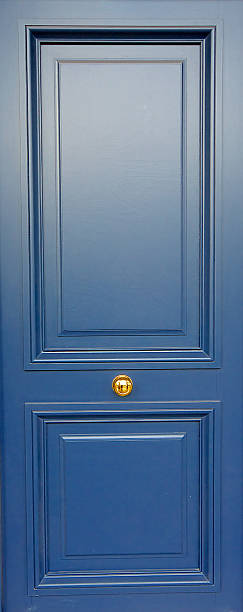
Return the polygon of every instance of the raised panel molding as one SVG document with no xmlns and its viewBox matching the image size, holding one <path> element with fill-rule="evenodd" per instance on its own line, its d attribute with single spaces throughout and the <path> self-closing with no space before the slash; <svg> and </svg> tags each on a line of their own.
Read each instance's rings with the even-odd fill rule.
<svg viewBox="0 0 243 612">
<path fill-rule="evenodd" d="M 186 210 L 185 193 L 186 189 L 185 182 L 184 169 L 186 164 L 185 145 L 185 128 L 186 122 L 185 111 L 186 103 L 185 99 L 186 85 L 186 60 L 139 59 L 135 60 L 131 59 L 102 59 L 96 58 L 92 60 L 88 59 L 71 59 L 56 60 L 56 85 L 57 113 L 56 120 L 58 145 L 57 152 L 56 170 L 58 178 L 58 283 L 57 291 L 58 295 L 57 303 L 58 309 L 58 337 L 71 337 L 94 336 L 97 338 L 103 336 L 185 336 L 187 324 L 186 319 L 186 312 L 187 306 L 186 302 L 187 290 L 185 285 L 186 271 L 186 252 L 187 248 L 186 239 Z M 178 292 L 177 299 L 173 301 L 177 311 L 177 301 L 179 305 L 178 312 L 178 324 L 173 326 L 169 325 L 162 327 L 155 327 L 139 328 L 138 321 L 139 313 L 136 309 L 136 300 L 133 308 L 136 327 L 130 328 L 100 328 L 84 329 L 76 323 L 70 324 L 65 320 L 65 303 L 71 292 L 67 290 L 64 293 L 65 276 L 70 276 L 64 273 L 64 252 L 63 243 L 65 234 L 64 225 L 65 208 L 62 201 L 62 185 L 63 179 L 62 164 L 62 157 L 65 151 L 65 140 L 63 135 L 64 129 L 63 123 L 67 123 L 66 130 L 70 136 L 70 124 L 68 111 L 62 114 L 61 110 L 62 106 L 62 92 L 61 84 L 64 79 L 63 71 L 68 73 L 69 68 L 75 66 L 76 70 L 81 68 L 82 73 L 84 68 L 95 69 L 93 80 L 97 77 L 101 66 L 103 69 L 111 67 L 117 71 L 124 68 L 123 79 L 125 79 L 125 74 L 130 67 L 142 67 L 147 68 L 149 74 L 151 66 L 155 69 L 167 68 L 170 72 L 172 68 L 177 71 L 178 88 L 180 93 L 178 97 L 178 103 L 180 116 L 177 145 L 180 152 L 180 159 L 178 160 L 180 168 L 180 186 L 179 211 L 180 223 L 177 229 L 180 236 L 173 236 L 174 240 L 173 247 L 176 248 L 176 242 L 178 242 L 180 277 L 180 283 L 173 282 L 172 289 L 178 284 Z M 118 216 L 120 225 L 118 233 L 124 236 L 124 232 L 131 226 L 136 226 L 138 219 L 131 220 L 131 210 L 129 217 L 129 225 L 124 214 L 125 227 L 121 225 L 121 220 L 118 212 L 114 206 L 114 215 Z M 89 115 L 82 118 L 83 122 L 79 132 L 75 135 L 77 140 L 81 140 L 83 128 L 89 123 L 89 118 L 90 108 L 87 103 L 86 111 Z M 74 133 L 77 132 L 77 119 L 80 113 L 80 106 L 83 102 L 78 95 L 73 97 L 77 99 L 76 108 L 76 119 Z M 117 280 L 121 290 L 121 295 L 123 292 L 123 286 L 124 274 L 122 275 L 121 267 L 116 263 L 118 271 Z M 96 292 L 97 279 L 90 275 L 86 282 L 88 282 L 87 293 L 93 287 Z M 92 210 L 90 222 L 92 233 L 94 236 L 94 225 L 96 222 L 97 209 Z M 104 143 L 107 127 L 105 123 L 102 134 L 103 138 L 99 135 L 99 139 L 101 143 L 100 147 L 104 156 Z M 106 292 L 105 284 L 106 280 L 101 261 L 101 272 L 100 276 L 103 287 L 103 296 Z M 70 206 L 70 201 L 66 197 L 68 217 L 72 225 L 73 212 Z M 79 301 L 81 302 L 85 289 L 82 283 L 77 280 L 75 284 L 82 289 Z M 87 261 L 90 256 L 90 247 L 88 252 L 83 253 L 83 257 L 79 257 L 79 261 Z M 151 217 L 152 202 L 151 207 L 147 213 L 147 225 L 150 231 Z M 77 305 L 72 302 L 68 304 L 68 310 L 73 313 Z M 107 86 L 111 77 L 109 74 L 108 83 L 104 82 L 103 86 L 104 95 L 107 96 Z M 115 234 L 113 257 L 116 257 L 116 249 L 118 237 Z M 115 118 L 118 125 L 121 120 L 121 109 L 119 108 L 118 114 Z M 95 305 L 95 312 L 99 312 L 99 306 L 94 296 L 93 302 Z M 172 130 L 176 118 L 172 118 L 168 130 Z M 155 163 L 151 158 L 151 150 L 150 152 L 149 165 L 154 166 L 155 173 Z M 151 302 L 153 291 L 150 291 L 147 296 L 148 302 Z M 97 242 L 97 235 L 99 232 L 99 223 L 97 220 L 97 232 L 95 232 L 95 242 Z M 93 134 L 95 140 L 96 154 L 97 157 L 97 133 Z M 139 267 L 144 277 L 143 266 L 144 262 L 140 262 Z M 126 309 L 121 307 L 119 314 L 119 319 Z M 72 274 L 79 272 L 80 266 L 75 270 L 73 265 Z M 97 128 L 102 124 L 102 117 L 99 117 Z M 111 213 L 109 209 L 106 220 L 108 224 Z M 80 246 L 80 229 L 78 225 L 78 242 Z M 75 146 L 72 138 L 70 143 L 71 149 Z M 72 242 L 74 242 L 73 229 L 71 226 Z M 164 259 L 169 251 L 165 247 Z M 108 127 L 112 133 L 114 129 L 114 124 L 112 124 L 112 130 L 110 126 Z M 135 97 L 132 91 L 129 91 L 131 98 Z M 134 273 L 133 278 L 133 283 L 135 280 L 137 269 Z M 146 226 L 146 217 L 141 225 Z M 142 175 L 136 180 L 141 183 Z M 160 222 L 163 213 L 160 209 Z M 79 196 L 80 190 L 77 190 L 77 199 Z M 165 313 L 170 317 L 172 312 Z M 112 297 L 108 300 L 112 305 Z M 119 91 L 118 100 L 121 96 L 121 92 Z M 128 275 L 128 268 L 124 273 Z M 69 157 L 70 151 L 65 154 Z M 146 253 L 146 244 L 143 249 Z M 165 287 L 164 294 L 168 293 Z M 96 108 L 96 116 L 99 112 Z M 112 235 L 108 238 L 112 241 Z M 77 245 L 75 245 L 75 253 L 77 249 Z M 156 284 L 152 290 L 156 290 Z M 141 189 L 140 184 L 136 187 Z M 122 73 L 119 79 L 122 80 Z M 88 90 L 87 95 L 91 95 Z M 80 159 L 77 164 L 81 164 Z M 77 79 L 79 75 L 77 70 Z M 174 184 L 176 181 L 174 177 Z"/>
<path fill-rule="evenodd" d="M 30 595 L 70 594 L 99 593 L 178 591 L 203 591 L 217 590 L 219 582 L 220 537 L 220 417 L 221 409 L 220 402 L 197 401 L 191 402 L 128 402 L 125 407 L 123 402 L 26 404 L 26 447 L 28 588 Z M 150 520 L 145 535 L 143 522 L 149 509 Z M 133 526 L 133 510 L 136 518 L 136 530 Z M 92 520 L 97 526 L 92 530 Z M 115 479 L 117 469 L 120 477 Z M 171 459 L 168 465 L 168 452 Z"/>
<path fill-rule="evenodd" d="M 145 559 L 159 557 L 177 557 L 185 554 L 187 546 L 186 503 L 187 480 L 186 469 L 186 433 L 146 433 L 93 435 L 85 434 L 60 435 L 60 476 L 62 499 L 61 531 L 63 538 L 63 557 L 75 559 L 94 558 L 119 558 L 119 563 L 126 558 Z M 130 491 L 126 520 L 124 520 L 124 509 L 127 492 L 127 481 L 122 482 L 122 470 L 123 466 L 127 478 L 133 479 L 132 491 Z M 150 509 L 149 519 L 144 532 L 144 516 L 137 534 L 134 528 L 134 520 L 137 524 L 142 513 L 141 509 L 145 510 L 147 505 Z M 79 491 L 77 479 L 73 481 L 68 477 L 77 463 L 81 466 L 82 486 Z M 89 495 L 91 478 L 85 473 L 87 468 L 91 467 L 92 481 L 98 485 L 97 497 L 90 502 Z M 162 551 L 158 531 L 152 535 L 154 524 L 161 525 L 163 538 L 167 537 L 165 547 Z M 161 462 L 165 462 L 170 452 L 170 464 L 162 478 Z M 162 497 L 163 489 L 167 492 L 160 505 L 154 503 L 154 497 Z M 154 475 L 149 464 L 152 448 L 154 453 Z M 115 515 L 115 529 L 109 537 L 110 527 L 109 523 Z M 154 552 L 145 552 L 147 545 L 151 547 L 151 535 L 155 548 Z M 178 461 L 178 465 L 169 479 L 169 471 L 173 469 L 173 459 Z M 165 503 L 170 503 L 171 513 L 170 517 L 166 516 Z M 84 554 L 78 549 L 84 545 L 84 539 L 88 548 Z M 80 522 L 80 508 L 82 508 L 82 530 L 79 538 Z M 98 549 L 103 545 L 109 549 L 101 553 Z M 102 543 L 102 533 L 106 532 L 105 542 Z M 152 479 L 157 480 L 158 491 L 154 485 Z M 101 449 L 97 457 L 95 446 Z M 101 513 L 101 505 L 105 506 L 105 513 Z M 99 508 L 99 520 L 97 525 L 97 508 Z M 168 491 L 168 477 L 172 490 Z M 141 469 L 143 474 L 140 485 Z M 128 527 L 124 535 L 126 522 Z M 94 456 L 99 459 L 94 463 Z"/>
<path fill-rule="evenodd" d="M 220 326 L 220 260 L 220 221 L 219 201 L 220 185 L 220 135 L 221 129 L 220 94 L 221 80 L 220 75 L 221 51 L 217 41 L 217 32 L 220 26 L 155 26 L 146 28 L 133 26 L 69 27 L 27 25 L 24 32 L 26 52 L 22 58 L 23 74 L 27 74 L 26 83 L 22 83 L 23 137 L 23 209 L 25 247 L 24 276 L 24 317 L 25 369 L 125 369 L 204 368 L 220 366 L 220 340 L 218 331 Z M 181 69 L 182 121 L 182 147 L 181 240 L 180 315 L 174 329 L 169 326 L 162 329 L 90 329 L 76 329 L 65 325 L 63 318 L 63 293 L 62 210 L 61 179 L 62 169 L 60 153 L 60 68 L 72 62 L 82 63 L 82 59 L 75 57 L 73 50 L 95 43 L 95 47 L 113 44 L 114 49 L 117 42 L 139 48 L 143 44 L 148 49 L 152 44 L 171 45 L 172 60 Z M 185 106 L 188 101 L 188 72 L 190 65 L 186 50 L 189 46 L 192 52 L 199 50 L 199 66 L 200 160 L 198 188 L 199 200 L 196 206 L 191 194 L 189 203 L 186 184 L 192 180 L 187 175 L 186 133 L 187 125 Z M 56 177 L 55 193 L 50 191 L 50 201 L 56 201 L 48 223 L 42 192 L 49 183 L 45 168 Z M 43 107 L 43 96 L 47 90 L 52 95 L 54 124 L 48 124 Z M 48 160 L 43 155 L 43 124 L 45 120 L 45 139 L 53 138 L 49 148 L 55 150 L 55 158 Z M 43 53 L 52 71 L 44 84 L 41 77 Z M 62 44 L 66 57 L 59 57 Z M 198 248 L 198 264 L 195 270 L 195 256 Z M 150 63 L 149 54 L 142 61 Z M 28 126 L 28 134 L 26 143 L 26 117 Z M 47 248 L 53 235 L 53 245 Z M 218 118 L 215 126 L 215 110 Z M 185 57 L 180 51 L 185 48 Z"/>
</svg>

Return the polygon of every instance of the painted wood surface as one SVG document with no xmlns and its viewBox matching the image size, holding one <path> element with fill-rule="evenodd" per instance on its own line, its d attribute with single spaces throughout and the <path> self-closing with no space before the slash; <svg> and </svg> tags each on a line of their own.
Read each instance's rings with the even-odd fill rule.
<svg viewBox="0 0 243 612">
<path fill-rule="evenodd" d="M 241 68 L 243 7 L 241 2 L 174 1 L 28 2 L 1 2 L 1 106 L 2 140 L 0 150 L 1 185 L 1 324 L 3 400 L 2 404 L 3 594 L 3 612 L 126 612 L 242 612 L 242 284 L 240 280 L 242 268 L 243 123 L 241 108 L 243 81 Z M 134 386 L 130 395 L 121 399 L 112 391 L 112 379 L 122 372 L 131 377 Z"/>
</svg>

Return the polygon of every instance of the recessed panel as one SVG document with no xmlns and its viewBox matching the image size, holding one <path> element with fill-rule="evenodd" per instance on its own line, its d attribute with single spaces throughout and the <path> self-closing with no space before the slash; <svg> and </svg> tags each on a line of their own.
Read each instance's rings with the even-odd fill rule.
<svg viewBox="0 0 243 612">
<path fill-rule="evenodd" d="M 197 489 L 199 478 L 198 451 L 199 425 L 188 423 L 186 429 L 179 425 L 154 420 L 129 417 L 128 423 L 117 418 L 105 419 L 104 414 L 99 423 L 94 419 L 62 424 L 60 433 L 60 425 L 53 423 L 46 427 L 47 460 L 46 469 L 47 479 L 49 560 L 51 569 L 68 570 L 117 570 L 174 567 L 175 560 L 181 568 L 198 563 L 199 498 Z M 192 500 L 189 516 L 187 510 L 186 489 Z M 190 552 L 187 543 L 187 523 L 190 519 Z M 191 454 L 192 466 L 187 465 L 187 453 Z M 55 519 L 60 516 L 60 523 Z"/>
<path fill-rule="evenodd" d="M 95 555 L 99 556 L 144 555 L 153 555 L 183 553 L 183 515 L 185 500 L 185 483 L 186 475 L 183 469 L 183 441 L 186 434 L 125 434 L 120 427 L 121 435 L 68 435 L 62 437 L 64 498 L 63 503 L 63 526 L 65 538 L 65 556 Z M 170 455 L 169 465 L 167 459 Z"/>
<path fill-rule="evenodd" d="M 218 430 L 217 405 L 208 402 L 175 404 L 127 403 L 125 408 L 118 408 L 116 404 L 102 405 L 87 404 L 27 406 L 26 420 L 28 536 L 28 552 L 30 593 L 33 587 L 44 594 L 50 591 L 61 593 L 73 588 L 85 591 L 94 587 L 104 589 L 131 588 L 154 589 L 169 585 L 183 589 L 185 585 L 195 588 L 202 585 L 206 588 L 214 586 L 216 562 L 215 552 L 217 497 L 215 481 L 218 464 L 216 438 Z"/>
<path fill-rule="evenodd" d="M 60 179 L 62 232 L 61 237 L 62 260 L 61 269 L 61 281 L 62 331 L 80 332 L 90 330 L 146 330 L 182 330 L 183 323 L 182 300 L 183 269 L 182 250 L 183 228 L 183 178 L 182 174 L 183 134 L 182 62 L 164 61 L 128 60 L 124 59 L 111 61 L 69 61 L 59 63 Z"/>
</svg>

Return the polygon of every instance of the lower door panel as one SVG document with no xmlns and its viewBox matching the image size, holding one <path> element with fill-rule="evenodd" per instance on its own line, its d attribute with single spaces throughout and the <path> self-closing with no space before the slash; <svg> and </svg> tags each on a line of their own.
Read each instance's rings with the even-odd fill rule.
<svg viewBox="0 0 243 612">
<path fill-rule="evenodd" d="M 155 592 L 162 589 L 177 590 L 214 590 L 218 580 L 217 558 L 219 525 L 219 457 L 217 456 L 220 412 L 219 402 L 128 402 L 61 404 L 26 404 L 27 487 L 29 580 L 29 594 L 77 594 L 93 592 L 112 593 L 131 591 Z"/>
</svg>

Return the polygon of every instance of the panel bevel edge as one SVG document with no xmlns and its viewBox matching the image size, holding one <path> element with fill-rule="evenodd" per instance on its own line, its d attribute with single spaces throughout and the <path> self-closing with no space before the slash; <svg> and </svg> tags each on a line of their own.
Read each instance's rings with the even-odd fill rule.
<svg viewBox="0 0 243 612">
<path fill-rule="evenodd" d="M 220 473 L 221 469 L 220 452 L 220 441 L 221 401 L 181 401 L 177 402 L 129 402 L 126 406 L 121 402 L 73 403 L 25 403 L 26 427 L 26 483 L 27 505 L 27 546 L 29 594 L 78 594 L 82 593 L 91 594 L 95 587 L 95 592 L 120 592 L 144 589 L 148 592 L 154 592 L 163 590 L 199 591 L 218 590 L 219 582 L 220 546 L 219 542 L 220 534 L 219 512 L 220 492 Z M 70 582 L 71 573 L 48 571 L 46 563 L 47 545 L 44 522 L 44 515 L 39 518 L 37 508 L 42 508 L 42 513 L 45 513 L 45 499 L 40 499 L 39 492 L 44 490 L 38 481 L 38 475 L 43 477 L 43 468 L 40 473 L 40 455 L 44 461 L 43 450 L 45 431 L 48 422 L 65 422 L 65 418 L 80 422 L 86 418 L 90 421 L 95 416 L 108 419 L 122 417 L 139 420 L 146 416 L 151 419 L 160 417 L 175 421 L 182 420 L 198 421 L 201 429 L 207 427 L 207 448 L 211 456 L 207 464 L 207 471 L 208 487 L 204 484 L 204 488 L 208 489 L 211 497 L 208 502 L 208 508 L 211 513 L 207 518 L 207 531 L 208 547 L 207 560 L 202 557 L 202 566 L 192 571 L 186 570 L 170 572 L 170 578 L 175 577 L 174 582 L 150 585 L 151 583 L 138 586 L 131 585 L 83 586 L 79 583 L 75 585 Z M 200 458 L 200 467 L 207 459 L 207 454 L 204 450 L 206 434 L 199 437 L 203 443 L 201 447 Z M 34 436 L 38 435 L 41 442 L 41 449 L 34 444 Z M 81 578 L 82 572 L 71 572 L 73 578 Z M 175 579 L 180 575 L 184 577 L 183 584 Z M 38 473 L 36 477 L 34 473 L 36 462 L 38 463 Z M 205 563 L 211 563 L 211 569 L 205 568 Z M 34 528 L 35 517 L 37 517 L 38 525 Z M 166 571 L 160 571 L 160 575 L 166 576 Z M 36 537 L 43 537 L 40 543 Z M 204 540 L 201 533 L 201 545 Z M 40 536 L 40 520 L 42 535 Z M 201 520 L 202 528 L 205 528 Z"/>
<path fill-rule="evenodd" d="M 33 275 L 33 247 L 35 252 L 36 248 L 31 245 L 31 235 L 34 231 L 31 227 L 31 215 L 34 209 L 31 199 L 31 185 L 26 183 L 27 167 L 23 161 L 22 184 L 22 191 L 24 203 L 30 198 L 30 219 L 26 220 L 26 210 L 23 210 L 23 235 L 27 234 L 26 249 L 24 256 L 24 339 L 25 369 L 61 370 L 84 369 L 115 369 L 122 367 L 137 369 L 206 368 L 211 367 L 216 368 L 220 367 L 220 343 L 219 332 L 220 304 L 219 294 L 221 285 L 219 275 L 215 276 L 215 252 L 219 260 L 220 250 L 220 237 L 221 229 L 216 225 L 217 240 L 216 245 L 212 244 L 212 236 L 210 231 L 211 266 L 208 317 L 208 332 L 207 343 L 205 339 L 205 309 L 203 305 L 205 301 L 205 294 L 200 310 L 204 312 L 201 322 L 200 333 L 203 345 L 197 349 L 197 358 L 190 358 L 190 349 L 184 349 L 189 357 L 179 360 L 175 350 L 171 349 L 169 359 L 164 355 L 169 351 L 161 351 L 161 356 L 157 363 L 149 359 L 142 358 L 141 363 L 134 358 L 129 362 L 124 360 L 103 360 L 102 364 L 95 359 L 89 362 L 82 359 L 83 350 L 70 358 L 70 350 L 59 351 L 44 348 L 44 336 L 43 323 L 44 317 L 43 304 L 43 294 L 36 297 L 35 286 Z M 210 223 L 215 229 L 215 221 L 214 200 L 217 199 L 217 209 L 219 205 L 219 195 L 221 183 L 221 108 L 220 95 L 222 84 L 221 74 L 222 70 L 222 35 L 221 22 L 214 25 L 180 25 L 174 26 L 155 24 L 149 27 L 131 25 L 119 26 L 119 31 L 130 30 L 147 32 L 151 31 L 173 33 L 180 37 L 180 41 L 188 41 L 186 35 L 191 37 L 204 48 L 202 56 L 205 51 L 206 40 L 210 38 L 211 50 L 210 55 L 213 68 L 210 73 L 211 87 L 211 95 L 214 96 L 215 84 L 217 80 L 216 100 L 217 118 L 217 138 L 215 147 L 214 129 L 215 105 L 212 109 L 210 125 L 212 131 L 210 145 L 212 156 L 217 148 L 216 178 L 216 198 L 214 178 L 211 175 L 210 196 L 211 200 L 210 213 Z M 42 40 L 46 42 L 50 41 L 50 33 L 58 30 L 58 22 L 54 31 L 52 25 L 39 25 L 37 19 L 36 26 L 23 24 L 27 36 L 23 36 L 23 25 L 20 26 L 20 68 L 24 75 L 27 69 L 28 46 L 31 38 L 36 37 L 36 48 Z M 27 155 L 29 166 L 29 180 L 32 172 L 29 147 L 31 143 L 26 143 L 25 117 L 27 117 L 30 130 L 29 103 L 27 99 L 27 88 L 30 92 L 30 76 L 28 72 L 26 84 L 21 78 L 22 83 L 20 88 L 22 115 L 22 148 L 25 161 Z M 67 27 L 66 21 L 64 26 L 59 28 L 61 32 L 70 37 L 70 33 L 92 30 L 92 26 L 87 24 Z M 115 24 L 110 24 L 106 27 L 94 23 L 93 30 L 103 32 L 118 28 Z M 42 257 L 39 251 L 41 285 L 43 291 L 42 268 Z M 217 49 L 215 45 L 215 34 L 217 30 Z M 217 55 L 217 74 L 215 66 L 215 59 Z M 48 32 L 48 38 L 43 37 L 43 33 Z M 30 258 L 32 263 L 29 274 Z M 61 357 L 57 358 L 58 352 Z"/>
</svg>

